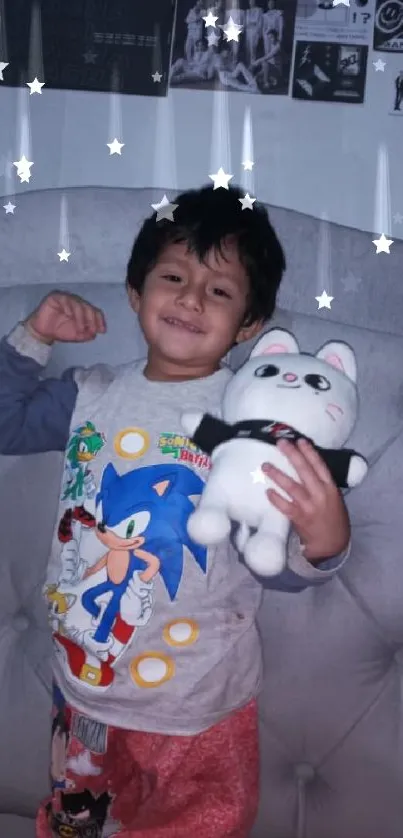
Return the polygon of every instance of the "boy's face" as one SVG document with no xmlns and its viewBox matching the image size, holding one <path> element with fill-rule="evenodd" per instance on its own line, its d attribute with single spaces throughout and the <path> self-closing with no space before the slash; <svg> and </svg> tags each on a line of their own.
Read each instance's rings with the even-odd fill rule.
<svg viewBox="0 0 403 838">
<path fill-rule="evenodd" d="M 250 338 L 257 334 L 263 324 L 259 322 L 242 329 L 249 290 L 249 281 L 244 268 L 240 263 L 236 247 L 229 243 L 222 249 L 226 259 L 213 250 L 205 257 L 205 263 L 201 263 L 195 254 L 189 251 L 186 243 L 168 245 L 147 277 L 141 295 L 129 288 L 130 303 L 139 316 L 140 323 L 149 347 L 149 358 L 146 372 L 149 376 L 158 377 L 162 379 L 200 377 L 208 375 L 217 370 L 221 361 L 233 344 Z"/>
</svg>

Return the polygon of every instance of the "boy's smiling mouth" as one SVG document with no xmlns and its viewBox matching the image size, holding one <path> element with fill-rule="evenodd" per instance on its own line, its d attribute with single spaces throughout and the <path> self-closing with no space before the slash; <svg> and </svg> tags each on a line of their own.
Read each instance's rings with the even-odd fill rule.
<svg viewBox="0 0 403 838">
<path fill-rule="evenodd" d="M 200 328 L 189 322 L 175 317 L 166 317 L 162 320 L 169 325 L 192 333 L 199 334 L 203 334 L 203 332 Z"/>
</svg>

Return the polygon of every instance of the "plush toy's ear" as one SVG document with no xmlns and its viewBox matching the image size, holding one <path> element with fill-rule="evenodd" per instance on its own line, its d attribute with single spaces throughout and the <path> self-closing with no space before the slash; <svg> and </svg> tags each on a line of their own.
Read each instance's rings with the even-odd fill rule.
<svg viewBox="0 0 403 838">
<path fill-rule="evenodd" d="M 316 357 L 321 359 L 330 365 L 344 373 L 355 383 L 357 378 L 357 368 L 355 354 L 352 348 L 344 342 L 333 341 L 327 343 L 316 353 Z"/>
<path fill-rule="evenodd" d="M 299 354 L 299 346 L 294 336 L 288 331 L 278 328 L 274 328 L 263 335 L 255 345 L 250 355 L 250 359 L 257 356 L 263 356 L 274 354 L 287 354 L 285 353 L 295 354 Z"/>
</svg>

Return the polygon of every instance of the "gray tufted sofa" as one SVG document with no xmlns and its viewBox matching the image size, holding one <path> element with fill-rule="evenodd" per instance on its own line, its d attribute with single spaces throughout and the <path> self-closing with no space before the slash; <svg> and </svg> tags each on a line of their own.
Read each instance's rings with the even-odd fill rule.
<svg viewBox="0 0 403 838">
<path fill-rule="evenodd" d="M 251 838 L 403 838 L 403 711 L 402 707 L 403 577 L 403 288 L 401 273 L 403 245 L 396 241 L 389 255 L 376 255 L 371 235 L 323 223 L 286 210 L 272 209 L 272 217 L 287 251 L 289 267 L 275 322 L 294 331 L 303 349 L 313 351 L 331 337 L 350 341 L 358 356 L 362 414 L 351 444 L 368 457 L 372 466 L 366 482 L 347 497 L 353 526 L 352 555 L 338 578 L 326 585 L 293 595 L 267 589 L 259 618 L 267 673 L 261 697 L 262 794 L 259 816 Z M 39 798 L 47 792 L 50 694 L 49 639 L 40 593 L 54 518 L 61 464 L 59 455 L 0 459 L 1 586 L 0 590 L 0 838 L 27 838 L 34 835 L 34 815 Z M 163 193 L 131 190 L 82 188 L 67 190 L 71 261 L 60 263 L 56 254 L 65 243 L 58 240 L 61 194 L 58 190 L 26 194 L 18 199 L 15 215 L 0 216 L 0 333 L 5 333 L 53 287 L 73 290 L 106 309 L 109 326 L 108 335 L 87 347 L 57 346 L 48 372 L 54 374 L 75 363 L 120 362 L 142 354 L 144 347 L 135 319 L 126 304 L 123 282 L 126 261 L 138 223 Z M 314 299 L 324 288 L 335 297 L 331 311 L 317 309 Z M 247 350 L 244 346 L 233 353 L 232 364 L 239 364 Z"/>
</svg>

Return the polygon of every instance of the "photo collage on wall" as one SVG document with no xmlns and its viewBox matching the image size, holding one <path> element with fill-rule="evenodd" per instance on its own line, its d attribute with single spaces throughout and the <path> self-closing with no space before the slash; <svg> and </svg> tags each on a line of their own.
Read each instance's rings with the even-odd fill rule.
<svg viewBox="0 0 403 838">
<path fill-rule="evenodd" d="M 342 4 L 334 6 L 331 0 L 298 0 L 295 34 L 296 40 L 292 84 L 292 97 L 299 100 L 363 104 L 364 100 L 369 48 L 371 42 L 374 23 L 375 0 L 350 0 L 349 7 Z"/>
<path fill-rule="evenodd" d="M 388 93 L 388 113 L 394 116 L 403 116 L 403 2 L 399 0 L 376 0 L 376 9 L 373 42 L 373 49 L 379 53 L 379 58 L 385 62 L 384 74 L 386 78 Z"/>
<path fill-rule="evenodd" d="M 177 0 L 176 22 L 170 78 L 170 86 L 189 89 L 238 91 L 251 94 L 288 95 L 294 39 L 294 31 L 297 0 L 225 0 L 211 0 L 211 4 L 198 0 Z M 223 30 L 231 19 L 237 26 L 242 27 L 237 40 L 228 40 Z M 217 19 L 214 27 L 206 27 L 203 17 L 207 15 L 209 10 Z"/>
<path fill-rule="evenodd" d="M 121 93 L 135 95 L 167 96 L 169 68 L 175 8 L 175 0 L 148 0 L 136 3 L 131 0 L 42 0 L 39 6 L 35 0 L 3 0 L 4 20 L 0 20 L 1 50 L 2 60 L 9 63 L 3 82 L 4 86 L 19 86 L 28 74 L 32 79 L 36 76 L 45 82 L 47 88 Z"/>
<path fill-rule="evenodd" d="M 19 87 L 27 77 L 43 77 L 47 88 L 105 92 L 163 97 L 172 89 L 239 92 L 263 95 L 289 96 L 296 100 L 310 102 L 364 104 L 368 68 L 379 59 L 385 85 L 385 113 L 403 116 L 403 0 L 348 0 L 349 6 L 340 0 L 302 0 L 149 0 L 140 4 L 127 0 L 57 0 L 41 0 L 39 7 L 36 0 L 1 0 L 3 12 L 0 29 L 0 47 L 3 61 L 10 63 L 2 81 L 4 86 Z M 238 40 L 227 37 L 226 30 L 231 21 L 240 28 Z M 216 18 L 215 26 L 206 26 L 204 19 L 209 13 Z"/>
</svg>

